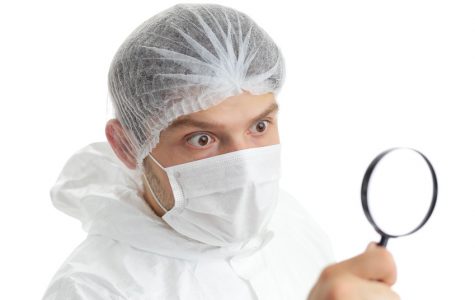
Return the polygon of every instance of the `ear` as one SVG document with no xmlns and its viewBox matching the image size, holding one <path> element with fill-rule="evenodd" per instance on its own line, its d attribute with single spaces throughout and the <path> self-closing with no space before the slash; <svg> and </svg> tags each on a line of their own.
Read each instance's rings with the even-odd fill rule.
<svg viewBox="0 0 475 300">
<path fill-rule="evenodd" d="M 136 161 L 135 156 L 132 152 L 132 148 L 129 140 L 121 124 L 117 119 L 112 119 L 107 122 L 105 129 L 105 132 L 107 139 L 113 150 L 117 156 L 128 168 L 132 169 L 136 169 Z"/>
</svg>

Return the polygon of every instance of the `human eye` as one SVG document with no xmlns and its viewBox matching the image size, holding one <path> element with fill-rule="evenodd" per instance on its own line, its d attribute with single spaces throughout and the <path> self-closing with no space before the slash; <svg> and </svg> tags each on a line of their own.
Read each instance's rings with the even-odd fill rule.
<svg viewBox="0 0 475 300">
<path fill-rule="evenodd" d="M 200 148 L 204 148 L 210 144 L 215 140 L 210 134 L 202 133 L 197 133 L 199 134 L 195 134 L 186 139 L 187 143 L 191 144 L 192 146 Z"/>
<path fill-rule="evenodd" d="M 258 134 L 262 133 L 266 131 L 268 126 L 271 122 L 268 120 L 259 120 L 258 122 L 254 123 L 251 127 L 251 131 L 254 133 L 258 133 Z"/>
</svg>

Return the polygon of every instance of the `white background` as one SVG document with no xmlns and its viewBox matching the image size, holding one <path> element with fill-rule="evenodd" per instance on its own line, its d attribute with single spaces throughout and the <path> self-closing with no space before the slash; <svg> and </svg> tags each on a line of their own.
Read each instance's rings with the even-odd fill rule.
<svg viewBox="0 0 475 300">
<path fill-rule="evenodd" d="M 286 60 L 287 80 L 279 97 L 281 141 L 283 146 L 284 175 L 281 185 L 300 200 L 331 238 L 337 260 L 345 259 L 363 251 L 369 241 L 379 239 L 363 216 L 359 195 L 361 180 L 368 163 L 380 151 L 393 146 L 411 146 L 423 151 L 432 161 L 439 177 L 440 197 L 433 217 L 421 231 L 410 237 L 388 241 L 398 265 L 399 280 L 395 288 L 404 299 L 475 299 L 473 287 L 475 261 L 474 257 L 475 199 L 474 87 L 475 73 L 475 8 L 471 1 L 280 1 L 241 1 L 216 1 L 233 7 L 248 14 L 267 30 L 281 48 Z M 0 228 L 0 298 L 5 299 L 40 299 L 54 273 L 73 249 L 85 236 L 78 222 L 55 210 L 49 200 L 49 190 L 66 160 L 72 153 L 91 142 L 105 140 L 104 125 L 112 113 L 108 101 L 106 80 L 109 63 L 120 44 L 133 29 L 150 16 L 177 2 L 161 1 L 13 1 L 0 4 L 0 95 L 1 165 Z"/>
</svg>

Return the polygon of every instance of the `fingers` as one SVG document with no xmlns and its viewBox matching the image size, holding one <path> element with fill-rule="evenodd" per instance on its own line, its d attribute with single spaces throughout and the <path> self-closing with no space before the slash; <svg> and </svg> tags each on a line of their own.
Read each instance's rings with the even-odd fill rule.
<svg viewBox="0 0 475 300">
<path fill-rule="evenodd" d="M 387 300 L 400 300 L 399 295 L 392 290 L 385 284 L 380 282 L 357 279 L 360 281 L 359 284 L 360 289 L 358 290 L 362 293 L 357 299 L 380 300 L 382 299 Z"/>
<path fill-rule="evenodd" d="M 367 248 L 365 252 L 357 256 L 339 263 L 326 267 L 321 273 L 318 282 L 311 291 L 308 299 L 315 300 L 363 300 L 400 300 L 399 296 L 390 288 L 396 281 L 396 266 L 391 254 L 384 248 L 372 243 Z"/>
<path fill-rule="evenodd" d="M 370 280 L 382 282 L 390 286 L 394 285 L 397 279 L 397 272 L 395 263 L 393 258 L 389 251 L 372 243 L 370 244 L 365 252 L 355 257 L 335 265 L 335 268 L 347 270 L 355 275 L 355 276 Z"/>
<path fill-rule="evenodd" d="M 350 273 L 335 273 L 335 270 L 326 269 L 320 278 L 319 282 L 314 286 L 307 300 L 363 300 L 400 300 L 399 296 L 384 283 L 360 278 Z"/>
</svg>

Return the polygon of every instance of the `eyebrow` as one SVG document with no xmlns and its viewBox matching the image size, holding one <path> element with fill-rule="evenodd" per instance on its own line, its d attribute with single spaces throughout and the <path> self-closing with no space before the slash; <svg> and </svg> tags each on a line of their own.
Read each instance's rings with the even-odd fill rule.
<svg viewBox="0 0 475 300">
<path fill-rule="evenodd" d="M 204 121 L 196 120 L 186 117 L 175 120 L 172 124 L 168 126 L 168 129 L 175 129 L 186 126 L 191 127 L 197 127 L 201 128 L 206 129 L 214 128 L 223 126 L 224 125 L 219 123 L 213 122 L 208 122 Z M 257 116 L 253 118 L 251 124 L 261 119 L 274 112 L 278 111 L 279 107 L 275 101 L 267 108 L 261 113 Z"/>
</svg>

